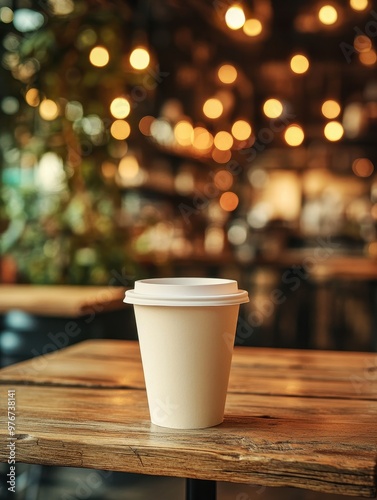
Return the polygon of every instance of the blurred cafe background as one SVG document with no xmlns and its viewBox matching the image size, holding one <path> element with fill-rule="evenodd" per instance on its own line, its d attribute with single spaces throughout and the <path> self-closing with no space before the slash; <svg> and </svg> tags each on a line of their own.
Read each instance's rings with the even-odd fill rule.
<svg viewBox="0 0 377 500">
<path fill-rule="evenodd" d="M 30 293 L 42 286 L 64 287 L 127 287 L 141 277 L 178 276 L 210 276 L 236 279 L 251 294 L 250 304 L 242 306 L 236 344 L 305 348 L 375 350 L 377 345 L 377 176 L 377 53 L 377 8 L 371 0 L 308 0 L 304 1 L 251 0 L 235 3 L 228 0 L 149 1 L 145 0 L 0 0 L 0 98 L 1 116 L 0 139 L 1 191 L 0 214 L 2 294 L 9 287 L 31 285 Z M 32 356 L 40 334 L 57 331 L 68 319 L 25 314 L 20 296 L 18 307 L 3 308 L 0 339 L 1 351 L 13 360 Z M 131 309 L 104 314 L 100 329 L 83 325 L 77 340 L 87 337 L 136 338 Z"/>
</svg>

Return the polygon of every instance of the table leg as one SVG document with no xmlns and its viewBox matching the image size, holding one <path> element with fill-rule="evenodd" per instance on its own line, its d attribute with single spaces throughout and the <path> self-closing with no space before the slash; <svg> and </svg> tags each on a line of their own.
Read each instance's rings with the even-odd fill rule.
<svg viewBox="0 0 377 500">
<path fill-rule="evenodd" d="M 193 479 L 189 478 L 190 479 L 186 479 L 186 500 L 216 500 L 216 481 L 206 480 Z"/>
</svg>

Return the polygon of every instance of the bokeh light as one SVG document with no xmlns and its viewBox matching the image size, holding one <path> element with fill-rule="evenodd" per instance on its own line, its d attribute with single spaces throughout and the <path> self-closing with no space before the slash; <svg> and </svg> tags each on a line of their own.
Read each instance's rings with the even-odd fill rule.
<svg viewBox="0 0 377 500">
<path fill-rule="evenodd" d="M 343 127 L 341 123 L 336 121 L 331 121 L 325 126 L 324 130 L 324 134 L 326 138 L 330 141 L 334 142 L 339 140 L 343 137 L 344 131 Z"/>
<path fill-rule="evenodd" d="M 30 88 L 26 93 L 25 96 L 25 100 L 27 103 L 28 104 L 33 107 L 37 107 L 40 103 L 40 97 L 38 89 L 34 88 Z"/>
<path fill-rule="evenodd" d="M 131 180 L 135 178 L 139 174 L 140 168 L 137 158 L 134 155 L 130 154 L 122 158 L 119 164 L 118 169 L 120 175 L 123 180 Z"/>
<path fill-rule="evenodd" d="M 214 147 L 211 154 L 212 157 L 215 162 L 221 164 L 227 163 L 231 158 L 231 151 L 229 150 L 219 150 L 218 148 Z"/>
<path fill-rule="evenodd" d="M 361 63 L 367 66 L 371 66 L 375 64 L 377 60 L 377 56 L 375 51 L 373 50 L 368 51 L 370 52 L 363 52 L 359 54 L 359 59 Z"/>
<path fill-rule="evenodd" d="M 118 97 L 113 100 L 110 105 L 110 111 L 114 118 L 121 119 L 126 118 L 129 114 L 131 109 L 129 101 L 125 98 L 121 97 Z"/>
<path fill-rule="evenodd" d="M 350 4 L 351 8 L 357 11 L 362 11 L 368 8 L 368 0 L 350 0 Z"/>
<path fill-rule="evenodd" d="M 335 7 L 331 5 L 325 5 L 320 8 L 320 9 L 318 13 L 318 17 L 321 23 L 325 25 L 331 25 L 335 24 L 338 18 L 338 13 Z"/>
<path fill-rule="evenodd" d="M 131 52 L 129 60 L 130 60 L 130 63 L 133 68 L 138 70 L 142 70 L 147 68 L 150 62 L 150 57 L 149 53 L 146 48 L 142 47 L 137 47 Z"/>
<path fill-rule="evenodd" d="M 206 117 L 213 119 L 219 118 L 223 112 L 223 106 L 220 100 L 215 98 L 211 98 L 207 100 L 206 100 L 203 106 L 203 112 Z"/>
<path fill-rule="evenodd" d="M 130 136 L 131 130 L 129 123 L 124 120 L 118 119 L 120 120 L 115 120 L 111 126 L 110 131 L 111 134 L 115 139 L 120 140 L 124 140 Z"/>
<path fill-rule="evenodd" d="M 214 139 L 214 143 L 217 149 L 224 151 L 231 149 L 233 145 L 233 139 L 230 133 L 229 133 L 225 131 L 221 131 L 216 134 Z"/>
<path fill-rule="evenodd" d="M 360 177 L 367 177 L 371 176 L 374 171 L 374 166 L 372 162 L 367 158 L 358 158 L 353 162 L 352 166 L 352 170 L 354 174 Z"/>
<path fill-rule="evenodd" d="M 297 74 L 302 74 L 306 72 L 309 68 L 309 61 L 307 57 L 301 54 L 297 54 L 292 57 L 290 62 L 290 66 L 293 72 Z"/>
<path fill-rule="evenodd" d="M 110 59 L 109 53 L 107 49 L 105 47 L 99 46 L 95 46 L 91 51 L 89 55 L 89 59 L 92 65 L 96 67 L 103 67 L 107 65 Z"/>
<path fill-rule="evenodd" d="M 262 22 L 257 19 L 247 19 L 243 26 L 243 30 L 246 35 L 252 37 L 257 36 L 262 32 L 263 28 Z"/>
<path fill-rule="evenodd" d="M 1 102 L 1 109 L 5 114 L 12 115 L 16 113 L 19 109 L 19 102 L 16 98 L 12 96 L 9 96 L 4 98 Z"/>
<path fill-rule="evenodd" d="M 13 10 L 7 6 L 3 6 L 5 7 L 0 8 L 0 21 L 4 23 L 5 24 L 9 24 L 13 21 L 14 15 Z"/>
<path fill-rule="evenodd" d="M 237 207 L 239 203 L 239 198 L 234 192 L 228 191 L 222 194 L 220 198 L 219 203 L 222 209 L 229 212 L 234 211 Z"/>
<path fill-rule="evenodd" d="M 146 136 L 150 136 L 151 134 L 151 126 L 152 124 L 155 119 L 153 116 L 147 115 L 140 119 L 139 125 L 139 129 L 142 134 Z"/>
<path fill-rule="evenodd" d="M 233 125 L 231 131 L 232 131 L 232 135 L 238 140 L 242 141 L 247 139 L 251 136 L 252 129 L 250 125 L 247 121 L 243 120 L 237 120 Z"/>
<path fill-rule="evenodd" d="M 359 35 L 355 37 L 354 42 L 354 48 L 359 52 L 367 52 L 371 50 L 372 48 L 372 42 L 370 38 L 364 35 Z"/>
<path fill-rule="evenodd" d="M 244 24 L 246 19 L 245 14 L 241 6 L 237 5 L 235 5 L 228 8 L 225 15 L 225 21 L 228 27 L 233 30 L 237 30 L 243 27 Z"/>
<path fill-rule="evenodd" d="M 341 109 L 340 105 L 337 101 L 329 99 L 324 102 L 323 103 L 321 109 L 323 116 L 324 116 L 329 119 L 333 119 L 340 115 Z"/>
<path fill-rule="evenodd" d="M 270 118 L 276 118 L 280 117 L 283 111 L 283 104 L 277 99 L 272 98 L 267 100 L 266 100 L 263 106 L 263 111 L 266 116 Z"/>
<path fill-rule="evenodd" d="M 210 149 L 213 144 L 213 138 L 212 134 L 209 133 L 208 130 L 203 127 L 198 126 L 194 128 L 191 136 L 192 140 L 192 144 L 196 149 L 204 151 Z"/>
<path fill-rule="evenodd" d="M 289 146 L 295 147 L 301 145 L 304 139 L 304 134 L 303 130 L 300 126 L 296 124 L 293 124 L 288 127 L 287 128 L 284 135 L 285 140 Z"/>
<path fill-rule="evenodd" d="M 190 146 L 192 143 L 193 131 L 193 127 L 191 123 L 189 121 L 185 120 L 181 120 L 175 125 L 174 130 L 174 136 L 177 143 L 182 146 Z"/>
<path fill-rule="evenodd" d="M 233 65 L 229 64 L 223 64 L 218 70 L 218 77 L 221 82 L 226 84 L 230 84 L 234 83 L 237 78 L 237 71 L 235 67 Z"/>
<path fill-rule="evenodd" d="M 40 117 L 44 119 L 44 120 L 51 121 L 57 118 L 59 113 L 59 109 L 58 106 L 55 101 L 49 99 L 45 99 L 40 103 L 39 110 Z"/>
<path fill-rule="evenodd" d="M 218 170 L 214 176 L 214 183 L 217 188 L 223 191 L 229 190 L 232 186 L 234 181 L 234 179 L 232 175 L 229 171 L 225 170 Z"/>
</svg>

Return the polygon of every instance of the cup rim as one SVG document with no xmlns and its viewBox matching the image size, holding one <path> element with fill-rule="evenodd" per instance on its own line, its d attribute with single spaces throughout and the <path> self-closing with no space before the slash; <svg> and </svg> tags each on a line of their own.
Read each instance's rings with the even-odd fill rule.
<svg viewBox="0 0 377 500">
<path fill-rule="evenodd" d="M 131 290 L 127 290 L 125 294 L 124 302 L 137 305 L 166 306 L 218 306 L 239 304 L 248 302 L 249 300 L 247 291 L 238 289 L 237 281 L 229 279 L 217 278 L 174 277 L 172 278 L 155 278 L 139 280 L 135 282 L 135 288 Z"/>
</svg>

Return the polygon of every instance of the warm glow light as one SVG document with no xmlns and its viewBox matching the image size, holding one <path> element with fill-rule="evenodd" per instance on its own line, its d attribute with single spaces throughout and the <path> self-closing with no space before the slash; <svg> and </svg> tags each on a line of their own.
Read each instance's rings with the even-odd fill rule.
<svg viewBox="0 0 377 500">
<path fill-rule="evenodd" d="M 146 136 L 150 136 L 151 134 L 150 128 L 155 118 L 152 116 L 147 115 L 142 118 L 141 119 L 139 123 L 139 129 L 142 134 Z"/>
<path fill-rule="evenodd" d="M 92 65 L 98 67 L 103 67 L 107 65 L 109 61 L 110 58 L 108 50 L 104 47 L 100 46 L 95 46 L 91 51 L 89 57 L 89 59 Z"/>
<path fill-rule="evenodd" d="M 34 88 L 31 88 L 26 92 L 25 97 L 26 103 L 33 107 L 37 107 L 38 106 L 40 102 L 40 98 L 38 89 Z"/>
<path fill-rule="evenodd" d="M 184 146 L 188 146 L 192 144 L 193 131 L 193 127 L 190 122 L 189 122 L 185 120 L 181 120 L 175 125 L 174 130 L 174 135 L 176 140 L 179 145 Z"/>
<path fill-rule="evenodd" d="M 229 64 L 224 64 L 219 68 L 218 72 L 218 76 L 219 80 L 223 83 L 228 84 L 234 83 L 237 78 L 237 71 L 235 67 Z"/>
<path fill-rule="evenodd" d="M 258 36 L 262 31 L 263 27 L 261 22 L 257 19 L 248 19 L 243 26 L 243 30 L 246 35 L 251 37 L 256 36 Z"/>
<path fill-rule="evenodd" d="M 372 48 L 372 42 L 370 38 L 364 35 L 358 35 L 354 40 L 354 48 L 359 52 L 369 52 Z"/>
<path fill-rule="evenodd" d="M 203 127 L 195 127 L 193 130 L 191 137 L 192 141 L 192 145 L 197 149 L 202 150 L 206 150 L 210 149 L 213 144 L 213 136 Z"/>
<path fill-rule="evenodd" d="M 110 105 L 110 111 L 114 118 L 122 119 L 127 117 L 129 115 L 130 111 L 130 105 L 129 101 L 125 98 L 121 97 L 118 97 L 113 100 Z"/>
<path fill-rule="evenodd" d="M 309 66 L 309 60 L 305 56 L 301 54 L 297 54 L 291 58 L 290 65 L 291 68 L 294 73 L 301 74 L 305 73 L 308 70 Z"/>
<path fill-rule="evenodd" d="M 230 150 L 233 145 L 233 139 L 230 133 L 229 133 L 225 131 L 220 131 L 215 135 L 214 142 L 216 148 L 222 151 Z"/>
<path fill-rule="evenodd" d="M 132 155 L 128 155 L 121 159 L 118 169 L 120 175 L 122 179 L 127 180 L 131 180 L 135 178 L 138 174 L 140 169 L 139 164 L 136 157 Z"/>
<path fill-rule="evenodd" d="M 322 105 L 321 111 L 322 111 L 323 116 L 324 116 L 329 119 L 333 119 L 337 117 L 340 113 L 341 112 L 341 108 L 338 102 L 334 100 L 326 100 Z"/>
<path fill-rule="evenodd" d="M 287 144 L 294 147 L 298 146 L 303 142 L 304 138 L 304 134 L 303 130 L 299 125 L 295 124 L 293 124 L 288 127 L 285 132 L 284 137 Z"/>
<path fill-rule="evenodd" d="M 245 15 L 243 10 L 241 6 L 236 5 L 234 6 L 229 7 L 225 15 L 225 20 L 228 27 L 233 30 L 237 30 L 241 28 L 244 24 L 246 19 L 245 20 Z"/>
<path fill-rule="evenodd" d="M 233 184 L 234 180 L 234 179 L 232 175 L 229 171 L 225 170 L 220 170 L 218 171 L 217 171 L 214 177 L 214 183 L 217 188 L 223 190 L 221 191 L 225 191 L 231 188 Z"/>
<path fill-rule="evenodd" d="M 352 169 L 355 174 L 356 175 L 360 177 L 368 177 L 372 174 L 374 170 L 374 166 L 373 164 L 369 159 L 365 158 L 359 158 L 354 161 L 352 165 Z"/>
<path fill-rule="evenodd" d="M 283 106 L 281 102 L 277 99 L 270 99 L 266 100 L 263 106 L 263 111 L 266 116 L 270 118 L 277 118 L 282 115 L 283 110 Z"/>
<path fill-rule="evenodd" d="M 368 0 L 350 0 L 350 4 L 351 8 L 357 11 L 361 11 L 366 9 L 368 6 Z"/>
<path fill-rule="evenodd" d="M 127 121 L 121 120 L 115 120 L 111 126 L 110 131 L 111 135 L 116 139 L 119 140 L 124 140 L 129 137 L 131 130 L 130 126 Z"/>
<path fill-rule="evenodd" d="M 102 163 L 101 167 L 102 175 L 106 178 L 110 179 L 114 177 L 115 177 L 116 172 L 117 168 L 115 164 L 109 161 L 106 161 Z"/>
<path fill-rule="evenodd" d="M 377 60 L 377 56 L 375 51 L 373 50 L 368 51 L 370 52 L 364 52 L 359 54 L 359 58 L 361 63 L 365 65 L 370 66 L 375 64 Z"/>
<path fill-rule="evenodd" d="M 321 8 L 318 13 L 318 17 L 321 22 L 326 25 L 331 25 L 335 23 L 337 21 L 338 17 L 338 13 L 336 9 L 331 5 L 326 5 L 322 7 Z"/>
<path fill-rule="evenodd" d="M 220 198 L 219 203 L 222 209 L 229 212 L 234 211 L 237 207 L 239 202 L 239 198 L 238 197 L 234 192 L 228 191 L 222 194 Z"/>
<path fill-rule="evenodd" d="M 334 142 L 339 140 L 343 137 L 344 131 L 343 127 L 340 122 L 335 121 L 331 121 L 325 126 L 324 130 L 324 134 L 326 138 L 330 141 Z"/>
<path fill-rule="evenodd" d="M 142 70 L 147 68 L 150 62 L 150 56 L 148 52 L 145 48 L 141 47 L 139 47 L 134 49 L 130 55 L 130 63 L 133 68 L 138 70 Z"/>
<path fill-rule="evenodd" d="M 206 101 L 203 106 L 203 112 L 208 118 L 215 119 L 219 117 L 220 117 L 223 112 L 223 106 L 220 100 L 219 100 L 215 98 L 211 98 L 207 100 Z"/>
<path fill-rule="evenodd" d="M 54 101 L 49 99 L 44 99 L 46 100 L 42 101 L 39 107 L 39 113 L 41 117 L 45 120 L 50 121 L 56 119 L 59 113 L 59 109 L 57 105 Z"/>
<path fill-rule="evenodd" d="M 251 136 L 252 129 L 249 123 L 244 120 L 238 120 L 233 124 L 232 129 L 232 135 L 238 140 L 242 141 L 247 139 Z"/>
<path fill-rule="evenodd" d="M 226 150 L 224 151 L 220 150 L 215 147 L 212 151 L 211 155 L 212 155 L 213 160 L 217 163 L 222 164 L 227 163 L 231 158 L 231 152 L 230 150 Z"/>
</svg>

